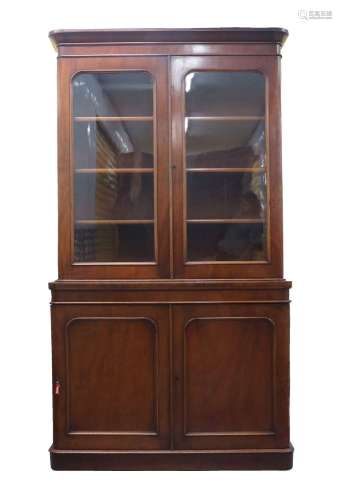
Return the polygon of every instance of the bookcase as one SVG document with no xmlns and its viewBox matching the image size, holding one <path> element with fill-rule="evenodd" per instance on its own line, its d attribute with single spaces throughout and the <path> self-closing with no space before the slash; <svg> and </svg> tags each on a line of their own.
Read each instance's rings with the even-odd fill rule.
<svg viewBox="0 0 342 500">
<path fill-rule="evenodd" d="M 218 29 L 110 30 L 60 30 L 49 33 L 58 54 L 58 132 L 59 278 L 50 284 L 52 325 L 53 444 L 50 450 L 52 468 L 61 470 L 94 469 L 291 469 L 293 449 L 289 439 L 289 290 L 292 284 L 283 278 L 280 83 L 281 49 L 288 33 L 281 28 L 222 28 Z"/>
</svg>

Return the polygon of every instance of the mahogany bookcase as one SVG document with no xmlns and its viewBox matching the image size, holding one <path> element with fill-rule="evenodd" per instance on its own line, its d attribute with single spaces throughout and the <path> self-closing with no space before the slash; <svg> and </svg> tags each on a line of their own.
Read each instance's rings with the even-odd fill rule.
<svg viewBox="0 0 342 500">
<path fill-rule="evenodd" d="M 288 32 L 279 28 L 222 28 L 216 29 L 114 30 L 60 30 L 49 33 L 58 54 L 58 124 L 59 278 L 49 285 L 52 293 L 53 406 L 54 430 L 51 460 L 53 469 L 291 469 L 293 450 L 289 438 L 289 290 L 292 284 L 283 278 L 280 83 L 280 52 Z"/>
</svg>

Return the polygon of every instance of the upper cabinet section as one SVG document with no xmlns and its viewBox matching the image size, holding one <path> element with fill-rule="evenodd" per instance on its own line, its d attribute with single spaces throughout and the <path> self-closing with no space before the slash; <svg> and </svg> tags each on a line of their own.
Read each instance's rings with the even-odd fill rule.
<svg viewBox="0 0 342 500">
<path fill-rule="evenodd" d="M 209 30 L 120 30 L 52 32 L 51 37 L 59 49 L 59 260 L 60 278 L 77 279 L 201 279 L 282 278 L 282 211 L 280 117 L 280 48 L 287 35 L 287 31 L 278 29 L 236 29 Z"/>
</svg>

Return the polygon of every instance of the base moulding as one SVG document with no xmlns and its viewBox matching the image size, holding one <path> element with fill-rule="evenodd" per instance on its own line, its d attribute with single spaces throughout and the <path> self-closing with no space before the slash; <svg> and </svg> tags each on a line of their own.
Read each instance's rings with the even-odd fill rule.
<svg viewBox="0 0 342 500">
<path fill-rule="evenodd" d="M 143 451 L 139 450 L 125 451 L 115 451 L 107 450 L 103 451 L 75 450 L 62 450 L 50 448 L 51 466 L 54 470 L 286 470 L 292 468 L 293 460 L 293 449 L 292 444 L 289 448 L 280 449 L 215 450 L 165 450 Z"/>
</svg>

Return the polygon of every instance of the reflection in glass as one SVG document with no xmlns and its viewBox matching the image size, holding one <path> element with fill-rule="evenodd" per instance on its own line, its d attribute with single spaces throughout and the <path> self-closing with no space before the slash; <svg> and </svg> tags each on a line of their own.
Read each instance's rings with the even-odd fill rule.
<svg viewBox="0 0 342 500">
<path fill-rule="evenodd" d="M 153 85 L 152 77 L 149 73 L 141 71 L 121 71 L 119 72 L 79 73 L 72 81 L 73 94 L 74 180 L 74 211 L 75 223 L 74 246 L 74 261 L 79 262 L 116 262 L 153 261 L 155 257 L 154 244 L 154 192 Z"/>
<path fill-rule="evenodd" d="M 74 149 L 75 169 L 94 168 L 153 168 L 153 122 L 124 121 L 116 122 L 103 121 L 85 122 L 80 122 L 76 121 L 74 127 Z"/>
<path fill-rule="evenodd" d="M 75 76 L 72 83 L 73 87 L 73 108 L 75 117 L 80 116 L 147 116 L 153 115 L 153 84 L 151 74 L 141 71 L 118 71 L 116 72 L 80 73 Z"/>
<path fill-rule="evenodd" d="M 266 226 L 267 210 L 265 126 L 265 79 L 259 72 L 202 71 L 188 74 L 185 80 L 185 124 L 187 184 L 187 258 L 194 261 L 265 260 L 267 256 Z"/>
</svg>

